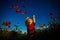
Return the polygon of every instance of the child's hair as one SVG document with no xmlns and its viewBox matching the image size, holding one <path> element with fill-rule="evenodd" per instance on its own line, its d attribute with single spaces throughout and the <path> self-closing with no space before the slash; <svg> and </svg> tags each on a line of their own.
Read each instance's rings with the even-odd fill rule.
<svg viewBox="0 0 60 40">
<path fill-rule="evenodd" d="M 26 18 L 25 25 L 28 25 L 32 22 L 34 22 L 32 18 L 28 18 L 27 20 Z"/>
</svg>

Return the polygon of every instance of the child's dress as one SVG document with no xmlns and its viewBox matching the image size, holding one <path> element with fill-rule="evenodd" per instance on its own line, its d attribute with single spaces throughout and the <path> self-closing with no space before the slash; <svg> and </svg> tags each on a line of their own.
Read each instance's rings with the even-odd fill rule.
<svg viewBox="0 0 60 40">
<path fill-rule="evenodd" d="M 35 23 L 31 23 L 31 24 L 27 26 L 27 36 L 28 36 L 27 40 L 34 40 L 35 38 Z"/>
</svg>

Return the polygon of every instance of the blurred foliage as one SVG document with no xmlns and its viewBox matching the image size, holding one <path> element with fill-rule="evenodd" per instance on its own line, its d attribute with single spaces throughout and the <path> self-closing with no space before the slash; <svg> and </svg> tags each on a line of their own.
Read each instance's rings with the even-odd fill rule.
<svg viewBox="0 0 60 40">
<path fill-rule="evenodd" d="M 43 30 L 37 29 L 36 32 L 35 40 L 53 40 L 59 36 L 60 32 L 59 34 L 60 30 L 60 27 L 59 29 L 60 25 L 60 24 L 57 24 L 56 27 L 57 28 L 52 30 L 52 28 L 51 28 L 48 30 L 44 29 L 46 30 Z M 27 36 L 26 32 L 22 33 L 22 31 L 14 32 L 16 31 L 10 31 L 4 30 L 3 32 L 0 28 L 0 39 L 3 40 L 27 40 Z M 57 34 L 55 33 L 57 32 Z M 55 35 L 59 35 L 57 36 Z"/>
</svg>

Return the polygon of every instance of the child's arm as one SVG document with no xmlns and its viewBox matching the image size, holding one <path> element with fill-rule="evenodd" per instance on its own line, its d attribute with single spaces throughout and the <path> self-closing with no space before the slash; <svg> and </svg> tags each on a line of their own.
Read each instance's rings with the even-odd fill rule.
<svg viewBox="0 0 60 40">
<path fill-rule="evenodd" d="M 35 17 L 35 15 L 33 15 L 34 24 L 36 22 Z"/>
<path fill-rule="evenodd" d="M 27 21 L 26 20 L 30 17 L 26 17 L 25 24 L 27 27 Z"/>
</svg>

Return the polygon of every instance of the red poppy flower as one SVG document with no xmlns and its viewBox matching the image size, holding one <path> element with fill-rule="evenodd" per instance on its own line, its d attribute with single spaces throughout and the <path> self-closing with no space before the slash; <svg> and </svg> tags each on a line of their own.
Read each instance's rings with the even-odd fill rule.
<svg viewBox="0 0 60 40">
<path fill-rule="evenodd" d="M 19 8 L 19 6 L 17 5 L 15 6 L 10 6 L 10 8 Z"/>
<path fill-rule="evenodd" d="M 10 26 L 11 23 L 9 22 L 4 22 L 4 25 L 9 26 Z"/>
<path fill-rule="evenodd" d="M 15 6 L 10 6 L 10 8 L 15 8 Z"/>
<path fill-rule="evenodd" d="M 17 6 L 16 4 L 15 8 L 19 8 L 18 4 Z"/>
<path fill-rule="evenodd" d="M 22 12 L 22 14 L 26 14 L 26 12 Z"/>
<path fill-rule="evenodd" d="M 23 4 L 25 4 L 25 2 L 20 2 Z"/>
<path fill-rule="evenodd" d="M 50 15 L 53 15 L 53 12 L 50 12 Z"/>
<path fill-rule="evenodd" d="M 21 10 L 19 9 L 17 9 L 16 12 L 21 12 Z"/>
</svg>

